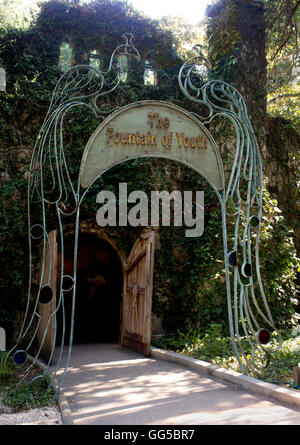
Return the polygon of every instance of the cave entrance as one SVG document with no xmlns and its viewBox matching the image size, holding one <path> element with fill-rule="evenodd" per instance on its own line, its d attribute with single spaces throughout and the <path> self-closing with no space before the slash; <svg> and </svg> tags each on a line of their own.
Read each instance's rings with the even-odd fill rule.
<svg viewBox="0 0 300 445">
<path fill-rule="evenodd" d="M 120 342 L 121 325 L 122 265 L 120 258 L 117 252 L 108 241 L 90 233 L 80 233 L 78 240 L 76 294 L 75 298 L 74 333 L 73 339 L 74 343 Z M 72 300 L 73 290 L 64 291 L 64 308 L 61 304 L 58 313 L 56 345 L 62 344 L 63 318 L 65 319 L 65 335 L 64 344 L 69 343 L 70 328 L 72 316 Z M 73 272 L 73 237 L 65 237 L 65 272 L 72 276 Z M 65 317 L 62 316 L 65 311 Z"/>
</svg>

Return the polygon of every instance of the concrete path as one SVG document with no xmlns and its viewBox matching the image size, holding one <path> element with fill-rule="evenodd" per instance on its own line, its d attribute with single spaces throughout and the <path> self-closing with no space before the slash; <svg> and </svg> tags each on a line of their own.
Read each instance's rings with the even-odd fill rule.
<svg viewBox="0 0 300 445">
<path fill-rule="evenodd" d="M 74 345 L 69 369 L 64 381 L 62 390 L 71 410 L 74 424 L 91 425 L 280 425 L 300 425 L 300 409 L 284 405 L 256 394 L 247 392 L 236 385 L 201 375 L 197 372 L 176 364 L 153 358 L 148 359 L 134 352 L 115 344 L 92 344 L 87 345 Z"/>
</svg>

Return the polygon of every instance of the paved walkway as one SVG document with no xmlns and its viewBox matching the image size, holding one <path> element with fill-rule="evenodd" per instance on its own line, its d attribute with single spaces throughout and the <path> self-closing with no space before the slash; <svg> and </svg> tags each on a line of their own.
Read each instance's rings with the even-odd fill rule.
<svg viewBox="0 0 300 445">
<path fill-rule="evenodd" d="M 64 380 L 63 391 L 72 413 L 74 424 L 93 425 L 256 425 L 300 425 L 300 409 L 286 406 L 241 389 L 235 385 L 202 375 L 197 372 L 176 364 L 157 359 L 145 358 L 139 354 L 115 344 L 90 344 L 88 345 L 74 345 L 69 370 Z"/>
</svg>

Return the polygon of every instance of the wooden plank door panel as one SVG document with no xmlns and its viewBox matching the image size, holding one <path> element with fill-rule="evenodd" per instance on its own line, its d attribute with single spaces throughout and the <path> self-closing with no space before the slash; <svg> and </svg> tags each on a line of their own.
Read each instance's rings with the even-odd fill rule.
<svg viewBox="0 0 300 445">
<path fill-rule="evenodd" d="M 48 361 L 53 347 L 54 347 L 55 325 L 55 316 L 53 316 L 56 309 L 56 293 L 57 271 L 57 247 L 56 230 L 52 230 L 48 236 L 48 240 L 46 244 L 45 257 L 44 274 L 41 289 L 45 289 L 50 288 L 52 292 L 52 298 L 50 302 L 45 304 L 38 302 L 38 312 L 40 319 L 37 335 L 37 339 L 39 344 L 43 343 L 41 349 L 40 356 L 43 360 Z M 47 332 L 44 339 L 44 334 L 47 328 Z M 42 298 L 42 292 L 41 290 L 40 301 Z"/>
<path fill-rule="evenodd" d="M 123 300 L 123 322 L 122 345 L 133 349 L 146 355 L 150 355 L 151 329 L 152 296 L 153 278 L 154 250 L 155 232 L 147 228 L 140 236 L 135 243 L 130 253 L 125 269 Z"/>
</svg>

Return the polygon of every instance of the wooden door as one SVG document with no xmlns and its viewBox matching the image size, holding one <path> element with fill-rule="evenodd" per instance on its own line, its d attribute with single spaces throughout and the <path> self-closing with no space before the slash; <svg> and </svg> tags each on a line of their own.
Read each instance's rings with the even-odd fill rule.
<svg viewBox="0 0 300 445">
<path fill-rule="evenodd" d="M 125 269 L 123 300 L 123 316 L 122 345 L 130 348 L 149 356 L 150 354 L 151 330 L 152 294 L 153 280 L 154 250 L 155 232 L 150 229 L 146 229 L 140 236 L 135 243 L 130 253 Z"/>
<path fill-rule="evenodd" d="M 40 317 L 39 327 L 37 333 L 37 339 L 40 346 L 42 344 L 40 356 L 43 360 L 48 361 L 54 346 L 55 326 L 56 295 L 57 269 L 57 249 L 56 230 L 54 230 L 49 233 L 45 251 L 45 260 L 43 281 L 42 281 L 38 306 L 38 313 Z M 41 261 L 40 270 L 42 265 L 42 259 Z"/>
</svg>

